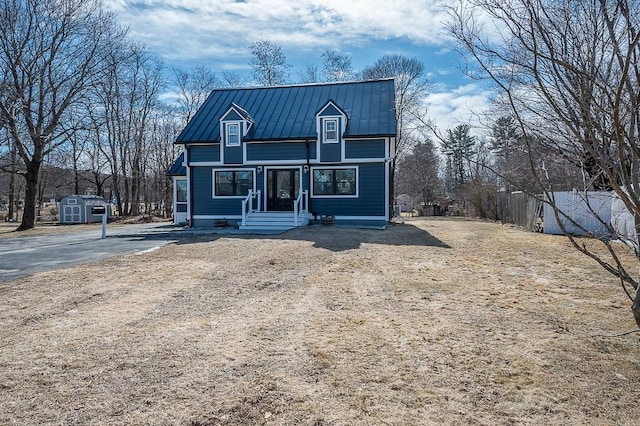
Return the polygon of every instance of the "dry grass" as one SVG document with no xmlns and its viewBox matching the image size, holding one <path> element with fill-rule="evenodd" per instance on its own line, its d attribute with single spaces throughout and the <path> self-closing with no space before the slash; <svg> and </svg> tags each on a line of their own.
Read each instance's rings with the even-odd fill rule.
<svg viewBox="0 0 640 426">
<path fill-rule="evenodd" d="M 64 233 L 77 232 L 96 229 L 100 229 L 101 224 L 85 224 L 69 225 L 47 224 L 38 224 L 32 229 L 25 231 L 17 232 L 16 230 L 21 223 L 0 222 L 0 239 L 22 237 L 26 237 Z"/>
<path fill-rule="evenodd" d="M 384 231 L 308 228 L 273 237 L 211 237 L 165 247 L 148 255 L 124 257 L 2 284 L 0 288 L 0 424 L 182 424 L 187 425 L 254 424 L 361 425 L 378 424 L 470 424 L 474 425 L 527 424 L 636 424 L 640 414 L 638 335 L 606 339 L 595 334 L 614 334 L 635 327 L 626 301 L 617 284 L 594 264 L 570 248 L 565 238 L 529 233 L 491 223 L 459 220 L 417 219 Z"/>
</svg>

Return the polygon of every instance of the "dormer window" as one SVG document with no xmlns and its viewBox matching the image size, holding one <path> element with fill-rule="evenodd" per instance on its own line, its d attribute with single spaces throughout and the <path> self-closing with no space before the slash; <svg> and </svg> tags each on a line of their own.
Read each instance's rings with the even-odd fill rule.
<svg viewBox="0 0 640 426">
<path fill-rule="evenodd" d="M 338 142 L 337 123 L 337 119 L 326 119 L 324 122 L 324 138 L 323 143 L 333 143 Z"/>
<path fill-rule="evenodd" d="M 234 103 L 227 110 L 220 119 L 220 137 L 222 144 L 226 147 L 240 147 L 242 142 L 242 138 L 248 137 L 247 136 L 254 123 L 248 112 L 243 109 Z"/>
<path fill-rule="evenodd" d="M 226 146 L 240 146 L 240 128 L 239 130 L 240 124 L 238 123 L 228 123 L 226 126 Z"/>
<path fill-rule="evenodd" d="M 316 124 L 317 140 L 319 144 L 341 144 L 343 138 L 347 127 L 347 123 L 348 119 L 347 114 L 332 101 L 330 99 L 316 114 Z M 334 148 L 328 147 L 326 148 L 334 151 Z"/>
</svg>

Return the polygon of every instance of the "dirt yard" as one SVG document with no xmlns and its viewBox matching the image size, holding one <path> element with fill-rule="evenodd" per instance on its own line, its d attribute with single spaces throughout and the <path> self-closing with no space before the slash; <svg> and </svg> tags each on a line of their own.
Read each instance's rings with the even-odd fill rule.
<svg viewBox="0 0 640 426">
<path fill-rule="evenodd" d="M 0 424 L 211 425 L 225 424 L 312 425 L 481 425 L 546 424 L 633 425 L 640 419 L 640 334 L 603 338 L 635 328 L 626 298 L 617 283 L 592 262 L 572 249 L 564 238 L 531 233 L 492 223 L 454 219 L 413 219 L 384 231 L 310 227 L 271 237 L 208 236 L 165 247 L 145 255 L 123 257 L 0 284 Z"/>
</svg>

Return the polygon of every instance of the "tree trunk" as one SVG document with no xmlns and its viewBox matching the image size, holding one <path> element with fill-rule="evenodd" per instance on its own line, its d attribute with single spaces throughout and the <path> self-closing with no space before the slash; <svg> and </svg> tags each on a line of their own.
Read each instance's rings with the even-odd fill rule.
<svg viewBox="0 0 640 426">
<path fill-rule="evenodd" d="M 631 309 L 636 323 L 640 329 L 640 289 L 635 291 L 636 292 Z"/>
<path fill-rule="evenodd" d="M 16 151 L 15 144 L 12 140 L 11 145 L 11 169 L 9 187 L 9 200 L 8 215 L 8 219 L 14 219 L 16 198 L 15 195 L 15 179 L 17 172 L 16 155 Z"/>
<path fill-rule="evenodd" d="M 27 165 L 27 170 L 25 174 L 25 194 L 22 224 L 17 228 L 18 231 L 22 231 L 34 228 L 36 216 L 36 202 L 38 190 L 38 176 L 40 164 L 36 163 Z"/>
</svg>

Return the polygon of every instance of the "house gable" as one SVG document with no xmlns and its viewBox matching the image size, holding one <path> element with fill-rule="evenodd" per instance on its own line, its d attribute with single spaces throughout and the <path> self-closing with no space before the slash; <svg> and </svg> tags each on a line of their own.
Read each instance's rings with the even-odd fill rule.
<svg viewBox="0 0 640 426">
<path fill-rule="evenodd" d="M 244 163 L 243 146 L 244 139 L 252 128 L 254 122 L 250 115 L 242 108 L 233 102 L 219 120 L 220 136 L 220 156 L 224 164 L 240 164 Z"/>
<path fill-rule="evenodd" d="M 321 162 L 340 162 L 342 159 L 342 147 L 344 143 L 344 135 L 347 127 L 348 119 L 347 115 L 333 100 L 329 100 L 316 114 L 316 128 L 317 140 L 316 138 L 317 156 Z"/>
</svg>

